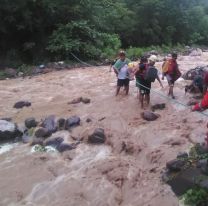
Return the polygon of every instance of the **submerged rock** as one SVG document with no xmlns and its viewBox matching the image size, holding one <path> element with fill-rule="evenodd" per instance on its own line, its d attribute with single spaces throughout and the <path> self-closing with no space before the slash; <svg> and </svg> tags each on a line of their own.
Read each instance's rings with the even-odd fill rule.
<svg viewBox="0 0 208 206">
<path fill-rule="evenodd" d="M 84 104 L 88 104 L 92 101 L 88 98 L 82 98 L 82 101 Z"/>
<path fill-rule="evenodd" d="M 159 110 L 161 110 L 165 109 L 166 105 L 167 104 L 163 103 L 161 104 L 156 104 L 151 107 L 152 111 Z"/>
<path fill-rule="evenodd" d="M 89 143 L 104 143 L 106 139 L 105 132 L 104 134 L 104 129 L 100 128 L 98 128 L 92 133 L 94 134 L 89 135 L 88 140 Z"/>
<path fill-rule="evenodd" d="M 52 134 L 53 133 L 57 131 L 57 125 L 55 120 L 55 116 L 54 115 L 50 115 L 52 116 L 49 116 L 46 118 L 45 119 L 42 123 L 41 126 L 46 129 L 47 129 L 48 133 Z"/>
<path fill-rule="evenodd" d="M 141 115 L 144 120 L 150 121 L 154 121 L 160 117 L 161 116 L 150 111 L 144 111 Z"/>
<path fill-rule="evenodd" d="M 25 126 L 29 129 L 33 127 L 36 127 L 38 123 L 37 122 L 35 119 L 36 118 L 31 117 L 33 118 L 27 118 L 25 121 Z"/>
<path fill-rule="evenodd" d="M 18 101 L 20 102 L 16 102 L 13 107 L 17 109 L 20 109 L 24 107 L 30 107 L 31 105 L 31 103 L 27 101 Z"/>
<path fill-rule="evenodd" d="M 51 146 L 55 148 L 59 147 L 60 145 L 64 140 L 62 137 L 54 137 L 56 138 L 51 138 L 47 139 L 44 143 L 45 146 Z"/>
<path fill-rule="evenodd" d="M 74 144 L 61 143 L 56 149 L 60 152 L 63 152 L 77 148 L 76 147 L 76 145 Z"/>
<path fill-rule="evenodd" d="M 73 116 L 71 117 L 66 120 L 65 129 L 67 129 L 67 130 L 71 128 L 72 127 L 80 125 L 80 117 L 76 116 Z"/>
</svg>

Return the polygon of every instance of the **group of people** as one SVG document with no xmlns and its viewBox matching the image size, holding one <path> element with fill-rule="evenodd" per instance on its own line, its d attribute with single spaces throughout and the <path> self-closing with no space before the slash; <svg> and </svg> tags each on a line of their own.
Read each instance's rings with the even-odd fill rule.
<svg viewBox="0 0 208 206">
<path fill-rule="evenodd" d="M 126 55 L 124 51 L 120 51 L 118 60 L 117 60 L 113 66 L 114 72 L 115 72 L 117 76 L 117 80 L 116 97 L 119 93 L 120 89 L 124 86 L 124 89 L 127 96 L 129 92 L 129 83 L 132 78 L 133 80 L 133 76 L 135 76 L 136 80 L 136 85 L 139 89 L 139 99 L 141 106 L 141 108 L 144 108 L 144 102 L 148 106 L 150 102 L 150 97 L 151 83 L 155 81 L 156 78 L 163 89 L 163 85 L 158 74 L 158 70 L 155 68 L 155 64 L 157 60 L 157 56 L 153 55 L 152 55 L 148 58 L 144 56 L 140 58 L 140 63 L 132 68 L 132 67 L 129 66 L 130 60 L 126 58 Z M 172 97 L 174 99 L 175 97 L 173 91 L 174 84 L 177 79 L 181 76 L 181 74 L 178 68 L 177 59 L 177 54 L 173 53 L 170 59 L 168 59 L 163 63 L 162 70 L 163 75 L 162 76 L 162 81 L 166 76 L 169 86 L 169 90 L 168 95 Z"/>
</svg>

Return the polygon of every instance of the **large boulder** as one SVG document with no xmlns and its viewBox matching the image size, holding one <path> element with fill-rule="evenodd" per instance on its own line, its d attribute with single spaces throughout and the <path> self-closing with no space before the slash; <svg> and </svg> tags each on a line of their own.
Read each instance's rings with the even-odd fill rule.
<svg viewBox="0 0 208 206">
<path fill-rule="evenodd" d="M 33 127 L 36 127 L 38 123 L 35 119 L 36 118 L 27 118 L 25 121 L 25 126 L 29 129 Z"/>
<path fill-rule="evenodd" d="M 155 112 L 148 111 L 144 111 L 144 113 L 143 111 L 141 115 L 144 120 L 150 121 L 154 121 L 160 117 L 160 115 L 153 113 Z"/>
<path fill-rule="evenodd" d="M 20 102 L 16 102 L 13 107 L 17 109 L 20 109 L 24 107 L 30 107 L 31 105 L 31 103 L 27 101 L 18 101 Z"/>
<path fill-rule="evenodd" d="M 57 131 L 57 125 L 55 120 L 55 116 L 54 115 L 50 115 L 52 116 L 49 116 L 46 118 L 45 119 L 42 123 L 41 126 L 49 131 L 47 132 L 51 134 Z"/>
<path fill-rule="evenodd" d="M 66 120 L 65 127 L 65 129 L 69 130 L 70 129 L 73 127 L 80 125 L 80 117 L 76 116 L 73 116 L 69 118 Z"/>
<path fill-rule="evenodd" d="M 90 143 L 104 143 L 106 139 L 105 132 L 104 134 L 104 129 L 100 128 L 97 128 L 90 136 L 89 134 L 88 141 Z"/>
<path fill-rule="evenodd" d="M 23 135 L 18 130 L 15 124 L 11 122 L 4 120 L 0 120 L 0 141 L 10 140 L 15 138 L 15 137 Z"/>
<path fill-rule="evenodd" d="M 202 76 L 203 78 L 204 74 L 208 71 L 208 66 L 203 67 L 201 66 L 202 67 L 197 67 L 193 69 L 191 69 L 186 72 L 182 75 L 182 78 L 186 80 L 195 80 L 193 79 L 197 76 Z"/>
</svg>

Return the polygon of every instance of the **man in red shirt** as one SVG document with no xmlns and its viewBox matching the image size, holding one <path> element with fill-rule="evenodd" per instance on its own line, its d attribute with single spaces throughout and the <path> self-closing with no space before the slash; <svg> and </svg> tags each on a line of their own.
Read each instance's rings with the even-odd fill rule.
<svg viewBox="0 0 208 206">
<path fill-rule="evenodd" d="M 204 77 L 203 86 L 203 95 L 205 95 L 206 91 L 207 93 L 208 83 L 208 72 L 206 72 Z"/>
</svg>

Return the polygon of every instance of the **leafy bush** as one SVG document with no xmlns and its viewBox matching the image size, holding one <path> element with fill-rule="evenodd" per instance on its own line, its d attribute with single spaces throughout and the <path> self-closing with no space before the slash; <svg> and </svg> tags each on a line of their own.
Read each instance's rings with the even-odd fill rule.
<svg viewBox="0 0 208 206">
<path fill-rule="evenodd" d="M 88 21 L 74 21 L 65 25 L 60 25 L 57 30 L 54 31 L 50 39 L 47 49 L 54 54 L 59 55 L 65 58 L 69 57 L 71 52 L 75 53 L 79 53 L 79 56 L 89 59 L 89 58 L 100 59 L 110 56 L 114 55 L 117 51 L 121 44 L 118 36 L 114 34 L 110 34 L 99 32 L 89 25 Z"/>
<path fill-rule="evenodd" d="M 202 188 L 200 188 L 196 187 L 196 188 L 191 189 L 186 192 L 183 196 L 184 203 L 187 205 L 192 206 L 207 206 L 208 198 L 208 191 Z"/>
</svg>

